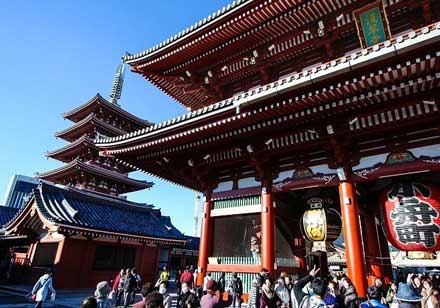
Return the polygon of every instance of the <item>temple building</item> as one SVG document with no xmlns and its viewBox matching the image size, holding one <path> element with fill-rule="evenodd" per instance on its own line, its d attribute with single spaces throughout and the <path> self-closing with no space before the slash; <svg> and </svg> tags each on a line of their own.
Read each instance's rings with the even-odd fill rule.
<svg viewBox="0 0 440 308">
<path fill-rule="evenodd" d="M 237 272 L 248 283 L 264 266 L 274 275 L 283 271 L 293 274 L 303 274 L 312 263 L 327 269 L 327 252 L 341 229 L 344 236 L 347 273 L 354 283 L 360 296 L 365 296 L 367 282 L 377 277 L 391 279 L 391 265 L 387 240 L 400 250 L 440 251 L 439 178 L 440 164 L 439 100 L 440 70 L 440 5 L 439 1 L 387 0 L 318 0 L 314 1 L 282 0 L 263 1 L 238 0 L 155 46 L 136 54 L 126 55 L 124 59 L 132 69 L 189 110 L 185 115 L 124 135 L 102 139 L 97 145 L 107 157 L 114 157 L 130 166 L 175 183 L 204 193 L 204 204 L 198 264 L 200 285 L 207 270 L 216 277 L 223 272 Z M 331 219 L 332 224 L 326 224 L 324 219 Z"/>
<path fill-rule="evenodd" d="M 37 179 L 32 191 L 18 209 L 0 207 L 1 224 L 0 245 L 3 249 L 3 260 L 13 263 L 8 274 L 10 280 L 21 283 L 33 283 L 48 268 L 54 269 L 56 288 L 74 288 L 95 287 L 98 281 L 112 280 L 121 268 L 136 267 L 144 281 L 155 281 L 159 265 L 168 265 L 172 250 L 186 247 L 188 240 L 172 223 L 170 217 L 162 215 L 160 210 L 149 204 L 128 201 L 124 194 L 152 187 L 154 183 L 131 178 L 127 175 L 135 169 L 114 158 L 100 156 L 96 141 L 100 138 L 116 137 L 142 129 L 148 129 L 153 124 L 129 113 L 120 107 L 118 101 L 122 87 L 124 63 L 118 69 L 109 102 L 98 94 L 82 105 L 64 114 L 63 117 L 73 122 L 72 126 L 57 133 L 56 136 L 69 142 L 65 147 L 47 153 L 47 157 L 61 161 L 64 165 L 52 171 L 37 174 Z"/>
</svg>

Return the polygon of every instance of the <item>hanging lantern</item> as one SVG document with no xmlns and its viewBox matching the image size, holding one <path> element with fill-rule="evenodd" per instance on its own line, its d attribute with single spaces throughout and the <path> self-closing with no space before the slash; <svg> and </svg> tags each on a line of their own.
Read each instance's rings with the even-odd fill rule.
<svg viewBox="0 0 440 308">
<path fill-rule="evenodd" d="M 302 217 L 301 230 L 304 238 L 313 243 L 312 251 L 326 251 L 326 242 L 332 242 L 338 238 L 341 232 L 341 219 L 339 213 L 335 210 L 331 208 L 324 209 L 323 204 L 326 203 L 333 203 L 332 200 L 317 198 L 308 199 L 308 204 L 310 205 L 310 209 L 305 212 Z"/>
<path fill-rule="evenodd" d="M 383 206 L 382 216 L 388 240 L 394 247 L 404 251 L 435 251 L 440 250 L 440 188 L 431 184 L 413 183 L 397 183 L 386 189 L 381 195 L 380 201 Z"/>
</svg>

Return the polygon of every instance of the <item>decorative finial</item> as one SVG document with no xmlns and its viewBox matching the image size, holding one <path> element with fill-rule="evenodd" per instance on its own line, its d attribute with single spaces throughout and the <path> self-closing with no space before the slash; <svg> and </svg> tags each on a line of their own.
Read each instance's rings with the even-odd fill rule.
<svg viewBox="0 0 440 308">
<path fill-rule="evenodd" d="M 124 80 L 124 71 L 125 63 L 123 59 L 122 61 L 118 67 L 117 71 L 115 75 L 110 94 L 110 102 L 118 106 L 119 106 L 119 104 L 118 100 L 120 99 Z"/>
</svg>

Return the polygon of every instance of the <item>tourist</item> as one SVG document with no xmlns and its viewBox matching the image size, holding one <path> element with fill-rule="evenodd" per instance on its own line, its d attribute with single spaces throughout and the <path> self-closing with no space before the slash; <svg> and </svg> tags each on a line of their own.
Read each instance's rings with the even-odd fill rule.
<svg viewBox="0 0 440 308">
<path fill-rule="evenodd" d="M 226 273 L 222 272 L 218 281 L 217 285 L 218 291 L 219 291 L 221 295 L 222 294 L 225 292 L 226 286 L 225 274 Z"/>
<path fill-rule="evenodd" d="M 144 308 L 145 306 L 145 301 L 148 295 L 154 291 L 154 286 L 149 282 L 148 282 L 143 285 L 142 284 L 141 292 L 142 300 L 138 302 L 133 305 L 133 308 Z"/>
<path fill-rule="evenodd" d="M 423 283 L 423 288 L 421 294 L 423 297 L 423 301 L 422 299 L 421 304 L 422 308 L 439 308 L 439 292 L 433 288 L 433 286 L 432 282 L 428 279 L 425 279 Z"/>
<path fill-rule="evenodd" d="M 285 285 L 285 282 L 283 276 L 279 276 L 281 277 L 279 278 L 277 284 L 274 289 L 277 296 L 280 300 L 281 301 L 280 306 L 282 308 L 289 308 L 290 306 L 290 294 L 288 289 Z"/>
<path fill-rule="evenodd" d="M 285 283 L 285 285 L 289 291 L 289 295 L 290 293 L 291 292 L 293 288 L 293 284 L 292 280 L 290 276 L 286 276 L 284 279 Z"/>
<path fill-rule="evenodd" d="M 261 287 L 262 286 L 261 283 L 260 277 L 258 277 L 253 280 L 251 289 L 250 289 L 248 297 L 248 308 L 260 308 Z"/>
<path fill-rule="evenodd" d="M 232 296 L 232 303 L 233 307 L 237 307 L 240 308 L 242 303 L 243 287 L 242 282 L 240 278 L 237 273 L 233 272 L 231 275 L 232 277 L 229 283 L 229 288 L 228 286 L 229 291 Z"/>
<path fill-rule="evenodd" d="M 147 296 L 145 300 L 145 308 L 164 308 L 163 305 L 163 297 L 159 292 L 155 291 L 154 291 L 147 295 Z"/>
<path fill-rule="evenodd" d="M 166 308 L 171 308 L 171 298 L 168 291 L 168 281 L 162 281 L 159 287 L 159 292 L 163 297 L 163 307 Z"/>
<path fill-rule="evenodd" d="M 113 281 L 113 288 L 112 288 L 115 295 L 115 306 L 119 306 L 123 300 L 124 291 L 125 271 L 124 269 L 121 269 L 119 273 L 115 278 Z"/>
<path fill-rule="evenodd" d="M 373 308 L 371 307 L 378 308 L 387 308 L 387 306 L 381 303 L 382 298 L 381 289 L 375 285 L 376 286 L 372 286 L 368 287 L 367 292 L 367 298 L 368 300 L 362 303 L 361 302 L 360 308 Z"/>
<path fill-rule="evenodd" d="M 135 291 L 136 287 L 136 281 L 135 277 L 131 274 L 131 269 L 127 269 L 124 284 L 124 307 L 128 307 L 134 300 Z"/>
<path fill-rule="evenodd" d="M 200 305 L 201 308 L 221 308 L 228 307 L 231 305 L 232 301 L 232 297 L 228 297 L 228 301 L 225 301 L 221 298 L 215 295 L 216 287 L 217 285 L 215 280 L 211 279 L 207 282 L 206 289 L 207 287 L 207 293 L 201 298 Z"/>
<path fill-rule="evenodd" d="M 336 296 L 335 285 L 335 284 L 332 279 L 328 282 L 327 289 L 327 293 L 324 298 L 324 301 L 327 307 L 330 308 L 338 308 L 339 306 L 338 301 Z"/>
<path fill-rule="evenodd" d="M 418 275 L 414 274 L 409 274 L 409 281 L 406 282 L 410 282 L 417 293 L 419 295 L 421 295 L 422 289 L 423 288 L 420 277 Z"/>
<path fill-rule="evenodd" d="M 175 280 L 175 282 L 177 289 L 177 294 L 180 294 L 181 286 L 180 277 L 181 279 L 182 271 L 179 269 L 177 272 Z"/>
<path fill-rule="evenodd" d="M 54 288 L 53 287 L 52 270 L 47 270 L 45 274 L 41 276 L 35 284 L 32 290 L 31 295 L 32 293 L 32 299 L 37 302 L 36 303 L 35 308 L 43 307 L 42 306 L 43 302 L 49 299 L 53 300 L 55 299 L 55 295 L 56 293 Z M 49 295 L 49 291 L 51 294 L 50 298 Z"/>
<path fill-rule="evenodd" d="M 192 292 L 191 291 L 188 283 L 187 282 L 183 282 L 181 292 L 178 297 L 177 306 L 179 308 L 194 308 L 199 307 L 199 302 L 197 299 L 196 295 Z"/>
<path fill-rule="evenodd" d="M 184 272 L 181 276 L 180 281 L 182 285 L 182 289 L 183 287 L 183 283 L 187 283 L 186 284 L 191 290 L 193 287 L 193 283 L 194 279 L 193 275 L 188 266 L 187 266 L 184 271 Z"/>
<path fill-rule="evenodd" d="M 356 291 L 355 287 L 352 282 L 348 277 L 343 277 L 341 280 L 343 286 L 343 290 L 341 290 L 342 302 L 343 300 L 343 306 L 346 308 L 353 308 L 358 306 L 359 298 L 358 300 L 358 295 Z"/>
<path fill-rule="evenodd" d="M 270 278 L 266 278 L 264 283 L 262 286 L 262 293 L 260 299 L 260 308 L 277 308 L 277 304 L 278 300 L 277 296 L 273 288 L 271 279 Z"/>
<path fill-rule="evenodd" d="M 303 304 L 308 301 L 308 297 L 309 298 L 311 294 L 311 290 L 307 288 L 306 288 L 308 292 L 307 293 L 303 291 L 303 288 L 308 284 L 314 280 L 316 276 L 320 269 L 316 269 L 316 266 L 314 266 L 307 276 L 304 277 L 297 280 L 294 284 L 291 295 L 292 302 L 292 306 L 295 307 L 301 307 L 301 304 Z"/>
<path fill-rule="evenodd" d="M 160 278 L 161 282 L 165 281 L 169 281 L 170 277 L 170 273 L 167 268 L 168 267 L 164 266 L 162 271 L 160 275 Z"/>
<path fill-rule="evenodd" d="M 97 308 L 97 301 L 94 296 L 89 296 L 83 300 L 81 304 L 81 308 Z"/>
<path fill-rule="evenodd" d="M 388 304 L 390 308 L 397 308 L 398 306 L 398 301 L 396 297 L 397 291 L 397 286 L 396 282 L 392 282 L 388 290 L 386 297 L 387 304 Z"/>
<path fill-rule="evenodd" d="M 378 291 L 380 296 L 380 300 L 382 304 L 386 304 L 386 298 L 385 300 L 386 294 L 386 292 L 384 287 L 383 284 L 382 280 L 380 278 L 376 278 L 374 283 Z"/>
<path fill-rule="evenodd" d="M 396 293 L 396 298 L 399 302 L 398 308 L 418 308 L 420 307 L 420 303 L 423 298 L 421 295 L 419 295 L 411 283 L 399 283 L 398 290 L 397 295 Z"/>
<path fill-rule="evenodd" d="M 262 268 L 260 272 L 260 278 L 262 285 L 263 285 L 266 279 L 270 277 L 269 274 L 268 270 L 266 268 Z"/>
<path fill-rule="evenodd" d="M 109 294 L 112 290 L 108 282 L 106 281 L 102 281 L 97 284 L 96 289 L 94 294 L 97 302 L 97 307 L 100 308 L 109 308 L 113 307 L 113 302 L 109 298 Z"/>
<path fill-rule="evenodd" d="M 136 281 L 136 291 L 139 291 L 141 287 L 142 283 L 142 280 L 140 274 L 138 273 L 137 272 L 136 268 L 133 268 L 132 270 L 132 274 L 134 277 Z"/>
<path fill-rule="evenodd" d="M 212 280 L 211 273 L 209 272 L 207 272 L 205 278 L 204 276 L 203 287 L 203 294 L 206 294 L 207 292 L 207 285 L 208 281 Z"/>
</svg>

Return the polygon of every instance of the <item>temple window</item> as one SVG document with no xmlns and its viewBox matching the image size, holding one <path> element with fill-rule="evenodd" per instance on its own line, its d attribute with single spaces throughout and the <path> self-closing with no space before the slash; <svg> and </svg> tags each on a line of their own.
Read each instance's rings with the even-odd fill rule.
<svg viewBox="0 0 440 308">
<path fill-rule="evenodd" d="M 136 253 L 136 248 L 132 247 L 121 246 L 107 245 L 97 245 L 96 248 L 94 264 L 93 269 L 98 270 L 107 270 L 113 269 L 118 270 L 122 268 L 133 267 Z"/>
<path fill-rule="evenodd" d="M 38 243 L 37 246 L 35 254 L 33 259 L 32 266 L 47 267 L 52 267 L 54 264 L 56 254 L 58 246 L 58 243 Z"/>
</svg>

